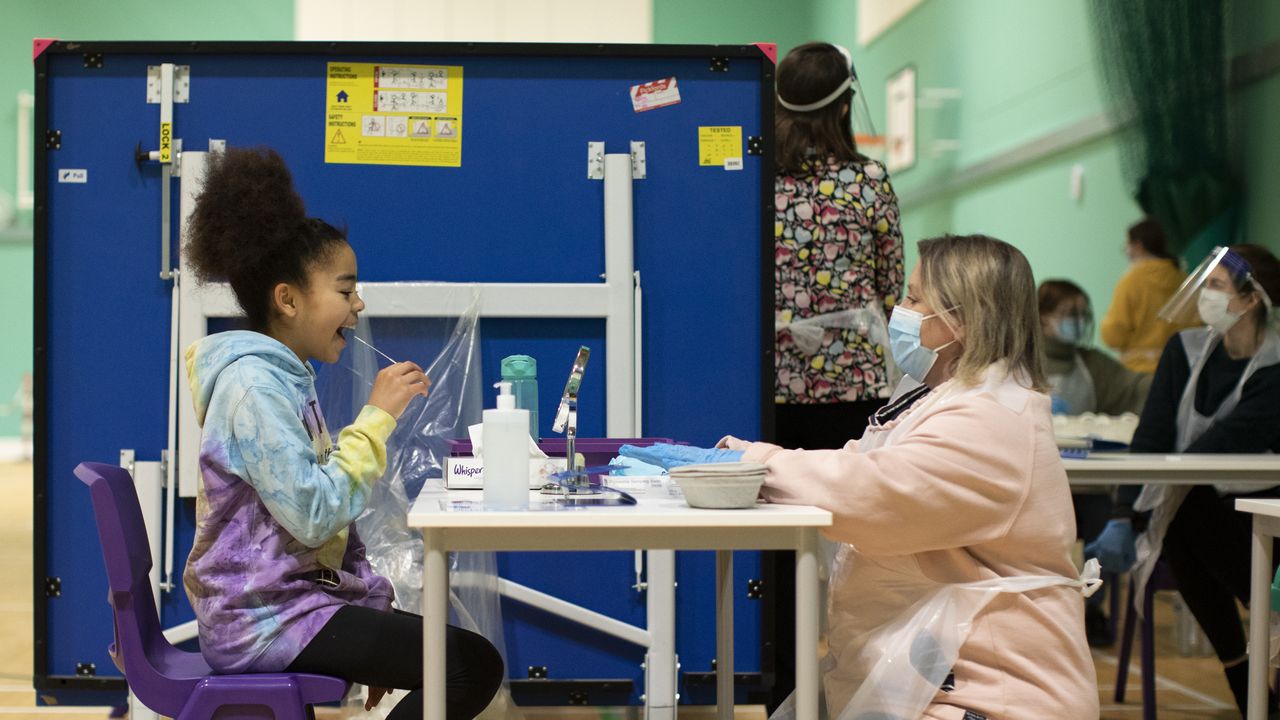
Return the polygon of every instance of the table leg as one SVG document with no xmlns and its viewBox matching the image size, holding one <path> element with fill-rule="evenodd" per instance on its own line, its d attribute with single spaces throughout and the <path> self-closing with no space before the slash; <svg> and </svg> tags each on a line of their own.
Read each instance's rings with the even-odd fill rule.
<svg viewBox="0 0 1280 720">
<path fill-rule="evenodd" d="M 646 658 L 647 665 L 644 716 L 645 720 L 674 720 L 676 716 L 676 681 L 678 666 L 675 644 L 675 550 L 651 550 L 648 555 L 647 620 L 651 641 Z"/>
<path fill-rule="evenodd" d="M 436 529 L 424 529 L 423 533 L 424 549 L 423 616 L 424 720 L 446 720 L 446 630 L 448 618 L 448 576 L 447 553 L 443 546 L 443 531 Z"/>
<path fill-rule="evenodd" d="M 796 553 L 796 650 L 795 673 L 796 685 L 796 720 L 818 720 L 819 685 L 818 652 L 819 618 L 817 531 L 812 528 L 798 529 Z"/>
<path fill-rule="evenodd" d="M 1252 542 L 1252 557 L 1249 644 L 1249 684 L 1247 714 L 1248 720 L 1264 720 L 1267 716 L 1269 649 L 1269 628 L 1271 573 L 1273 551 L 1272 538 L 1263 526 L 1263 518 L 1255 515 Z"/>
<path fill-rule="evenodd" d="M 716 665 L 717 701 L 717 720 L 734 720 L 734 635 L 733 551 L 716 551 L 717 639 Z"/>
</svg>

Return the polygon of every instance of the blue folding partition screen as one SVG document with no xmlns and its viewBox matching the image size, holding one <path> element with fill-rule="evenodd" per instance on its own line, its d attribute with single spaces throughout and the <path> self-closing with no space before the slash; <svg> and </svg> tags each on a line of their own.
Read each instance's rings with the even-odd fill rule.
<svg viewBox="0 0 1280 720">
<path fill-rule="evenodd" d="M 588 142 L 603 141 L 607 153 L 627 153 L 632 140 L 645 143 L 646 176 L 634 181 L 634 263 L 643 287 L 642 433 L 708 445 L 727 433 L 755 439 L 772 435 L 772 58 L 755 46 L 506 45 L 498 44 L 53 42 L 36 55 L 36 240 L 35 683 L 43 700 L 75 704 L 119 697 L 125 686 L 106 654 L 112 635 L 105 580 L 88 497 L 70 472 L 81 460 L 116 461 L 122 448 L 135 449 L 139 460 L 158 460 L 167 443 L 171 283 L 160 277 L 161 174 L 157 163 L 135 161 L 135 151 L 157 148 L 162 130 L 157 105 L 147 103 L 148 65 L 188 66 L 187 101 L 173 106 L 172 135 L 187 151 L 204 151 L 212 138 L 234 146 L 271 146 L 285 157 L 309 212 L 348 229 L 364 281 L 591 283 L 604 272 L 602 184 L 588 178 Z M 533 689 L 516 683 L 517 701 L 635 703 L 643 689 L 642 650 L 552 618 L 534 608 L 507 603 L 504 607 L 512 679 L 525 678 L 527 667 L 547 667 L 548 681 Z M 503 573 L 517 581 L 633 624 L 644 625 L 645 599 L 634 590 L 631 553 L 530 554 L 503 558 Z M 523 352 L 563 361 L 540 368 L 544 406 L 553 402 L 579 343 L 604 350 L 604 320 L 484 318 L 480 326 L 484 388 L 496 381 L 501 357 Z M 343 150 L 387 114 L 335 113 L 343 67 L 455 68 L 462 92 L 447 97 L 396 91 L 420 82 L 379 70 L 382 109 L 422 101 L 421 116 L 408 115 L 406 127 L 372 129 L 404 141 L 345 163 Z M 684 701 L 697 700 L 715 653 L 713 557 L 708 553 L 680 553 L 677 566 L 677 639 Z M 738 668 L 756 686 L 770 674 L 772 620 L 759 591 L 763 570 L 759 553 L 736 553 Z M 179 579 L 195 522 L 192 501 L 183 499 L 174 519 L 177 588 L 161 594 L 162 624 L 168 627 L 193 618 Z M 602 353 L 593 357 L 581 390 L 580 437 L 605 436 Z M 679 102 L 641 112 L 633 102 L 633 87 L 675 77 Z M 174 181 L 171 252 L 177 254 L 178 181 Z"/>
</svg>

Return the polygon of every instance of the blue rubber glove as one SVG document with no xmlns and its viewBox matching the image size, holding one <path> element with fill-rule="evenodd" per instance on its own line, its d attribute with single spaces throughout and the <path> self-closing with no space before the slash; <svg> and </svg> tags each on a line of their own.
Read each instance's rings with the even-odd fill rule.
<svg viewBox="0 0 1280 720">
<path fill-rule="evenodd" d="M 1117 518 L 1109 521 L 1096 539 L 1084 546 L 1085 558 L 1096 557 L 1104 571 L 1119 574 L 1128 571 L 1136 561 L 1136 536 L 1130 520 Z"/>
<path fill-rule="evenodd" d="M 1061 397 L 1055 394 L 1051 396 L 1051 415 L 1071 415 L 1070 407 L 1066 401 Z"/>
<path fill-rule="evenodd" d="M 665 470 L 659 466 L 649 464 L 631 457 L 619 456 L 610 461 L 611 475 L 618 476 L 657 476 L 665 474 Z"/>
<path fill-rule="evenodd" d="M 703 448 L 681 445 L 659 443 L 645 447 L 624 445 L 619 448 L 619 455 L 635 459 L 648 464 L 659 466 L 667 470 L 676 467 L 692 464 L 727 462 L 738 462 L 742 456 L 742 451 L 712 448 Z"/>
</svg>

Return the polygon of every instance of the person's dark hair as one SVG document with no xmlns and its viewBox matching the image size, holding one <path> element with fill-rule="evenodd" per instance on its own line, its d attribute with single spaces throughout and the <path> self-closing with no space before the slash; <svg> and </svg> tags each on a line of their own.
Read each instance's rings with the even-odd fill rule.
<svg viewBox="0 0 1280 720">
<path fill-rule="evenodd" d="M 777 102 L 775 109 L 776 158 L 779 169 L 794 173 L 802 173 L 814 162 L 824 163 L 832 157 L 837 161 L 854 161 L 866 159 L 858 152 L 853 135 L 850 108 L 854 94 L 851 88 L 823 108 L 807 112 L 790 111 Z M 850 76 L 850 68 L 844 55 L 833 45 L 821 42 L 811 42 L 799 46 L 790 51 L 777 67 L 777 95 L 792 104 L 803 105 L 819 101 L 831 93 Z"/>
<path fill-rule="evenodd" d="M 228 281 L 252 329 L 266 329 L 271 318 L 271 291 L 282 282 L 306 287 L 308 269 L 346 242 L 346 233 L 319 219 L 307 216 L 303 201 L 294 188 L 290 171 L 278 153 L 268 148 L 229 148 L 223 153 L 211 154 L 202 190 L 189 221 L 185 249 L 198 281 Z"/>
<path fill-rule="evenodd" d="M 1262 288 L 1272 303 L 1280 302 L 1280 261 L 1266 248 L 1253 244 L 1232 245 L 1229 249 L 1249 263 L 1251 276 Z M 1253 292 L 1253 286 L 1247 283 L 1237 284 L 1237 291 L 1242 294 Z M 1263 319 L 1267 309 L 1261 301 L 1255 312 Z"/>
<path fill-rule="evenodd" d="M 1082 288 L 1070 280 L 1062 279 L 1048 279 L 1041 282 L 1037 291 L 1038 299 L 1038 310 L 1040 315 L 1044 316 L 1053 312 L 1065 302 L 1074 300 L 1081 297 L 1085 298 L 1086 303 L 1090 303 L 1088 297 Z"/>
<path fill-rule="evenodd" d="M 1168 250 L 1166 237 L 1162 227 L 1156 219 L 1146 218 L 1129 227 L 1127 234 L 1129 240 L 1141 246 L 1144 251 L 1155 257 L 1177 263 L 1176 257 Z"/>
</svg>

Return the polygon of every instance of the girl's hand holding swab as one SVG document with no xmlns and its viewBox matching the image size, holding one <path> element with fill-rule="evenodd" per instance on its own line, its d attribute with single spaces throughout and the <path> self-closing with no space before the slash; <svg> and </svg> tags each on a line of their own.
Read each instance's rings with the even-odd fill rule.
<svg viewBox="0 0 1280 720">
<path fill-rule="evenodd" d="M 410 401 L 417 395 L 427 396 L 431 381 L 416 363 L 406 361 L 389 366 L 380 371 L 376 377 L 368 403 L 385 411 L 398 420 Z"/>
</svg>

